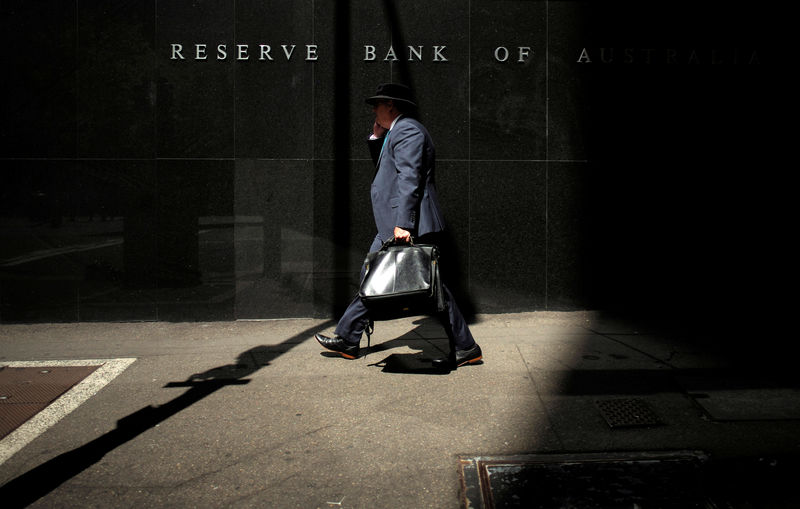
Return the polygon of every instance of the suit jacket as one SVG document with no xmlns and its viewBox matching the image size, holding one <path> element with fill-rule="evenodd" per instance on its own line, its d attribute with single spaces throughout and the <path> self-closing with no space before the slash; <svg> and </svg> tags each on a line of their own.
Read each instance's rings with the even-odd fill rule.
<svg viewBox="0 0 800 509">
<path fill-rule="evenodd" d="M 411 231 L 415 237 L 443 230 L 444 222 L 435 185 L 435 148 L 429 133 L 423 125 L 415 119 L 407 117 L 401 117 L 384 139 L 370 141 L 370 150 L 376 165 L 376 174 L 371 187 L 371 200 L 379 238 L 384 241 L 392 239 L 395 226 Z"/>
</svg>

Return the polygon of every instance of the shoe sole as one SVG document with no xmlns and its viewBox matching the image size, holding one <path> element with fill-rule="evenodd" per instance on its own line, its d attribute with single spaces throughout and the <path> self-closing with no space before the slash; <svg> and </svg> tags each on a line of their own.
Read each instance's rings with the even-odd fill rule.
<svg viewBox="0 0 800 509">
<path fill-rule="evenodd" d="M 347 354 L 343 352 L 329 348 L 323 344 L 318 341 L 318 343 L 324 348 L 329 351 L 334 352 L 349 360 L 353 360 L 357 359 L 357 356 L 354 356 L 350 354 Z"/>
<path fill-rule="evenodd" d="M 456 366 L 459 367 L 464 366 L 464 365 L 477 363 L 478 361 L 482 360 L 482 355 L 475 358 L 463 361 L 459 364 Z"/>
</svg>

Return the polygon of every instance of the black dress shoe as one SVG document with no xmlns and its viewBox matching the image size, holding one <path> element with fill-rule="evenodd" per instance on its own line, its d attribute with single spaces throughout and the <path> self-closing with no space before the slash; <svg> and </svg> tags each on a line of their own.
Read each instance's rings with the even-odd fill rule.
<svg viewBox="0 0 800 509">
<path fill-rule="evenodd" d="M 445 358 L 434 359 L 432 363 L 435 368 L 444 369 L 454 369 L 458 367 L 479 362 L 482 358 L 482 352 L 477 342 L 473 347 L 467 350 L 460 350 L 456 349 L 454 354 L 452 351 L 449 356 Z"/>
<path fill-rule="evenodd" d="M 329 337 L 319 333 L 314 335 L 319 344 L 327 349 L 338 353 L 343 357 L 349 359 L 356 359 L 359 354 L 359 344 L 352 344 L 347 342 L 342 338 L 337 335 Z"/>
</svg>

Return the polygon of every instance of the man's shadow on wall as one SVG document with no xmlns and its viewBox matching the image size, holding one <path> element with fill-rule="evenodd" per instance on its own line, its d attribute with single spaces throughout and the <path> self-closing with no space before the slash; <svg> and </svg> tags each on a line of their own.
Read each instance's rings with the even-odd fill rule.
<svg viewBox="0 0 800 509">
<path fill-rule="evenodd" d="M 221 389 L 231 385 L 246 385 L 251 381 L 246 378 L 307 339 L 316 331 L 331 324 L 327 322 L 302 332 L 276 345 L 255 347 L 239 354 L 235 363 L 213 368 L 202 373 L 193 374 L 184 381 L 167 383 L 164 388 L 187 387 L 188 391 L 160 406 L 147 406 L 119 420 L 116 428 L 76 449 L 61 454 L 8 482 L 0 488 L 0 498 L 5 508 L 25 507 L 46 495 L 68 480 L 100 461 L 108 453 Z"/>
</svg>

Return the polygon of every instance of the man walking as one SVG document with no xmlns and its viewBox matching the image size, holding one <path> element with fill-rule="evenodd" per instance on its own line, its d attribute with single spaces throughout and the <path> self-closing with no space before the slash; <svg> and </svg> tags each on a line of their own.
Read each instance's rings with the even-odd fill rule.
<svg viewBox="0 0 800 509">
<path fill-rule="evenodd" d="M 375 121 L 369 143 L 370 151 L 377 170 L 371 188 L 371 200 L 377 233 L 369 252 L 377 251 L 386 241 L 409 242 L 413 237 L 417 243 L 438 245 L 444 224 L 435 186 L 435 151 L 432 139 L 425 127 L 411 115 L 416 108 L 410 89 L 402 84 L 379 84 L 375 95 L 365 101 L 373 107 Z M 433 360 L 436 367 L 453 369 L 463 365 L 477 363 L 482 359 L 482 353 L 452 295 L 445 283 L 442 288 L 446 310 L 438 315 L 450 341 L 449 357 Z M 369 312 L 357 294 L 337 324 L 333 338 L 319 333 L 314 336 L 322 346 L 349 359 L 356 359 L 359 354 L 361 336 L 370 324 Z"/>
</svg>

